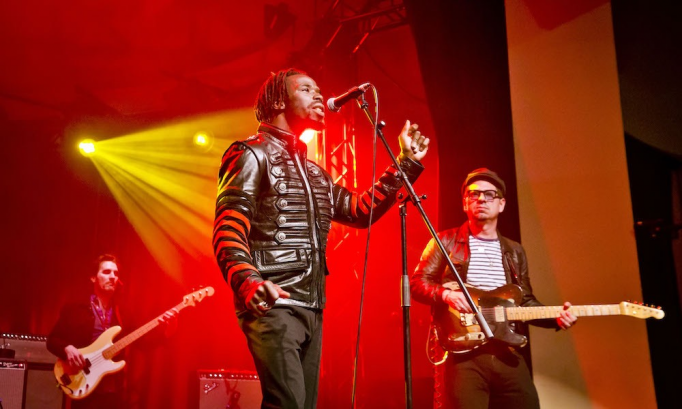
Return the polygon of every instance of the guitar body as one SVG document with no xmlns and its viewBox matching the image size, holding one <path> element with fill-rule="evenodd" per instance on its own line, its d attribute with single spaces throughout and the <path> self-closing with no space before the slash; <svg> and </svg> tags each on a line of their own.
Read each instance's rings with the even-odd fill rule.
<svg viewBox="0 0 682 409">
<path fill-rule="evenodd" d="M 509 284 L 490 291 L 484 291 L 471 287 L 467 287 L 472 298 L 483 314 L 494 336 L 494 341 L 501 341 L 511 346 L 524 346 L 527 342 L 527 337 L 514 333 L 504 312 L 506 308 L 518 306 L 523 296 L 522 289 L 518 285 Z M 474 314 L 470 313 L 462 313 L 447 305 L 441 304 L 434 308 L 434 322 L 439 342 L 444 350 L 456 353 L 468 352 L 478 348 L 488 342 Z"/>
<path fill-rule="evenodd" d="M 67 396 L 73 399 L 81 399 L 87 397 L 95 388 L 104 376 L 108 374 L 120 371 L 125 365 L 125 361 L 114 361 L 103 356 L 103 351 L 113 345 L 113 339 L 118 335 L 121 330 L 121 326 L 113 326 L 104 332 L 91 344 L 85 348 L 79 349 L 86 361 L 86 366 L 80 370 L 75 370 L 67 363 L 60 359 L 55 363 L 54 372 L 55 376 L 61 388 Z"/>
<path fill-rule="evenodd" d="M 442 302 L 433 309 L 434 324 L 439 343 L 444 350 L 456 353 L 468 352 L 480 347 L 488 342 L 500 342 L 508 346 L 521 347 L 527 343 L 527 338 L 514 332 L 513 322 L 540 319 L 552 319 L 558 317 L 564 310 L 564 306 L 542 306 L 518 307 L 523 298 L 523 292 L 518 285 L 509 284 L 490 291 L 484 291 L 471 287 L 467 287 L 474 302 L 493 333 L 492 341 L 486 338 L 474 314 L 468 313 L 462 314 Z M 660 308 L 625 301 L 618 304 L 596 305 L 572 305 L 569 310 L 576 316 L 595 317 L 609 315 L 620 315 L 643 319 L 649 318 L 662 319 L 665 314 Z M 452 290 L 457 290 L 455 283 L 445 283 L 443 286 Z"/>
</svg>

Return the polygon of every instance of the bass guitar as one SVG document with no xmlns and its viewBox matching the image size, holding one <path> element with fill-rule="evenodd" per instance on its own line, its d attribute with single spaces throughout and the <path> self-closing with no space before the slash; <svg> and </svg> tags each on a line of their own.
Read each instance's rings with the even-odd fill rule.
<svg viewBox="0 0 682 409">
<path fill-rule="evenodd" d="M 540 319 L 550 319 L 557 318 L 563 310 L 563 306 L 547 306 L 519 307 L 523 294 L 520 286 L 509 284 L 491 291 L 485 291 L 470 287 L 467 288 L 494 335 L 493 340 L 501 342 L 514 347 L 523 347 L 527 342 L 527 337 L 514 332 L 512 322 Z M 471 351 L 489 342 L 481 330 L 474 313 L 461 313 L 449 306 L 441 303 L 434 310 L 434 323 L 439 343 L 444 350 L 456 353 L 462 353 Z M 579 317 L 589 317 L 613 315 L 623 315 L 642 319 L 649 318 L 662 319 L 665 314 L 661 309 L 630 302 L 622 302 L 618 304 L 570 306 L 570 312 Z M 443 286 L 448 287 L 447 283 Z"/>
<path fill-rule="evenodd" d="M 125 365 L 125 361 L 113 361 L 114 357 L 126 347 L 159 325 L 161 319 L 165 313 L 160 315 L 114 343 L 113 339 L 121 332 L 121 326 L 113 326 L 102 333 L 92 344 L 79 350 L 85 359 L 86 363 L 84 367 L 78 370 L 70 366 L 66 361 L 58 359 L 54 367 L 54 374 L 63 392 L 72 399 L 83 399 L 92 393 L 105 375 L 120 371 Z M 178 312 L 186 307 L 194 306 L 205 298 L 214 294 L 214 288 L 206 287 L 184 296 L 182 301 L 167 312 L 174 311 Z"/>
</svg>

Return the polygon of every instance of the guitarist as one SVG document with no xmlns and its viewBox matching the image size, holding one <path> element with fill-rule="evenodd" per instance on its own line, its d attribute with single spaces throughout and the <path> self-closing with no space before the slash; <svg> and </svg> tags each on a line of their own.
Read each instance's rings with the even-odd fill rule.
<svg viewBox="0 0 682 409">
<path fill-rule="evenodd" d="M 109 253 L 99 256 L 90 276 L 93 287 L 92 295 L 74 303 L 70 303 L 61 308 L 59 320 L 47 338 L 47 349 L 66 363 L 74 371 L 79 371 L 86 367 L 86 362 L 79 348 L 87 347 L 101 335 L 104 331 L 113 326 L 118 325 L 125 329 L 118 337 L 126 336 L 125 325 L 130 322 L 118 301 L 118 290 L 122 284 L 120 279 L 117 258 Z M 122 408 L 127 407 L 125 399 L 125 369 L 103 377 L 96 389 L 88 396 L 79 400 L 71 400 L 71 408 Z M 177 329 L 176 313 L 169 313 L 164 316 L 166 337 Z"/>
<path fill-rule="evenodd" d="M 460 276 L 465 283 L 481 290 L 490 291 L 507 284 L 518 284 L 523 292 L 522 306 L 538 306 L 542 305 L 533 295 L 530 283 L 525 252 L 520 244 L 502 236 L 497 229 L 497 221 L 505 206 L 505 183 L 496 173 L 486 168 L 479 168 L 468 174 L 462 186 L 463 207 L 468 219 L 461 227 L 440 232 L 439 236 Z M 501 343 L 491 342 L 469 352 L 457 354 L 450 353 L 444 365 L 443 394 L 446 408 L 539 408 L 539 398 L 527 366 L 519 351 Z M 427 246 L 411 279 L 411 291 L 414 298 L 433 307 L 446 304 L 463 314 L 472 312 L 461 290 L 457 289 L 456 280 L 433 239 Z M 568 310 L 570 303 L 566 302 L 562 314 L 555 320 L 533 320 L 532 324 L 548 328 L 569 329 L 578 319 Z M 454 281 L 453 289 L 446 289 L 443 284 Z"/>
</svg>

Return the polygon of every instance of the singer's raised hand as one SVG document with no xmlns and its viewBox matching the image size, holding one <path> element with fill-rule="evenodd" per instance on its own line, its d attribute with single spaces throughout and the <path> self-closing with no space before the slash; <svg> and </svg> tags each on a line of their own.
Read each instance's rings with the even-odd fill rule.
<svg viewBox="0 0 682 409">
<path fill-rule="evenodd" d="M 401 149 L 401 154 L 413 160 L 419 161 L 424 158 L 428 150 L 428 146 L 430 142 L 429 138 L 421 134 L 418 124 L 411 124 L 409 120 L 407 120 L 399 136 L 399 141 Z"/>
</svg>

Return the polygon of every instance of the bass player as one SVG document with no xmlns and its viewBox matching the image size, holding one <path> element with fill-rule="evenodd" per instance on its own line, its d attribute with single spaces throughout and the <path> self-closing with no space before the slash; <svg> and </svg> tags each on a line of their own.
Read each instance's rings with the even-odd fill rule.
<svg viewBox="0 0 682 409">
<path fill-rule="evenodd" d="M 122 284 L 119 276 L 118 261 L 114 255 L 105 254 L 98 257 L 91 271 L 90 280 L 93 285 L 93 293 L 79 302 L 70 303 L 61 308 L 59 320 L 47 338 L 47 349 L 59 358 L 74 371 L 79 371 L 87 366 L 86 360 L 79 349 L 87 346 L 99 338 L 104 331 L 115 325 L 122 326 L 129 324 L 129 315 L 122 311 L 118 302 L 117 291 Z M 124 370 L 104 377 L 95 390 L 85 398 L 71 401 L 71 409 L 95 408 L 102 409 L 128 408 Z M 165 327 L 164 334 L 169 337 L 177 328 L 177 313 L 168 310 L 161 319 Z"/>
</svg>

